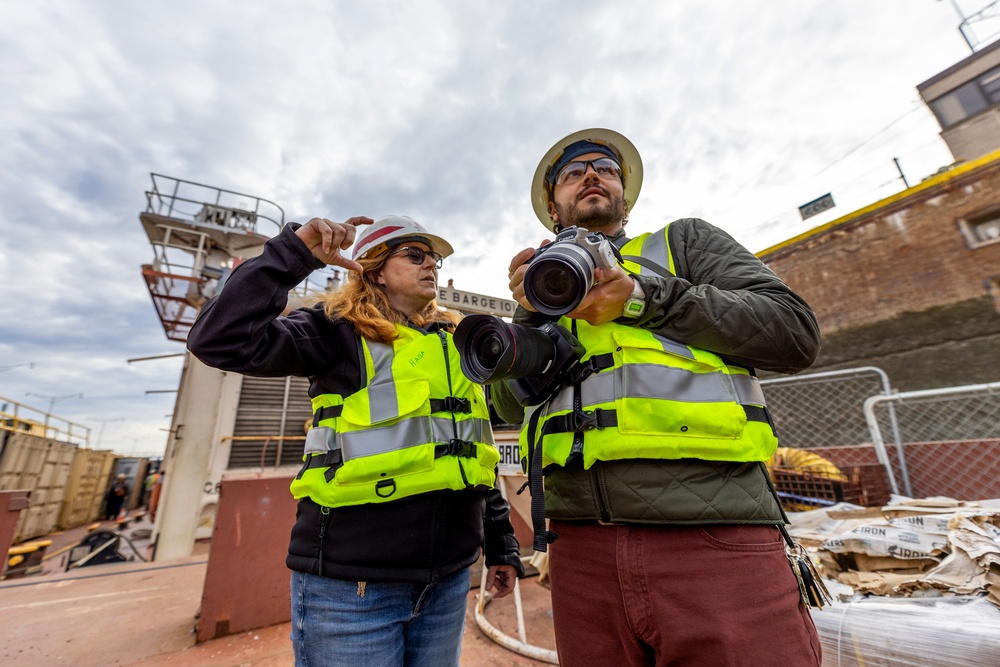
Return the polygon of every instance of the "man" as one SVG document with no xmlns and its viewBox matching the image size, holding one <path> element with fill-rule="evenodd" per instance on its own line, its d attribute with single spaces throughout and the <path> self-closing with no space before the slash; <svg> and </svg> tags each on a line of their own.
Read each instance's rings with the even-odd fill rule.
<svg viewBox="0 0 1000 667">
<path fill-rule="evenodd" d="M 129 488 L 125 474 L 119 473 L 115 481 L 109 489 L 106 495 L 105 516 L 105 520 L 116 520 L 129 493 Z"/>
<path fill-rule="evenodd" d="M 638 152 L 624 136 L 606 129 L 576 132 L 554 145 L 538 165 L 532 187 L 532 205 L 541 222 L 554 232 L 574 226 L 605 234 L 624 256 L 623 266 L 596 269 L 597 282 L 577 308 L 559 321 L 587 348 L 581 363 L 589 369 L 544 403 L 525 412 L 502 383 L 492 387 L 496 409 L 509 423 L 524 420 L 521 455 L 545 471 L 544 507 L 550 522 L 550 575 L 557 647 L 562 665 L 819 665 L 819 640 L 787 559 L 778 525 L 784 521 L 761 462 L 769 458 L 777 443 L 753 368 L 792 373 L 809 367 L 819 350 L 819 330 L 811 309 L 750 252 L 722 231 L 699 219 L 679 219 L 663 229 L 629 240 L 624 225 L 641 187 L 642 167 Z M 534 327 L 553 319 L 537 313 L 525 297 L 524 275 L 535 249 L 518 252 L 509 265 L 511 294 L 520 303 L 513 322 Z"/>
</svg>

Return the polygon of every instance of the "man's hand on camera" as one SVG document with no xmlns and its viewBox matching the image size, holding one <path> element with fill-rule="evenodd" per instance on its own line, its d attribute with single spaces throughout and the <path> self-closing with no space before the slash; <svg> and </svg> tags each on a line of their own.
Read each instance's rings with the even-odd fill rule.
<svg viewBox="0 0 1000 667">
<path fill-rule="evenodd" d="M 352 245 L 355 239 L 357 226 L 363 224 L 372 224 L 374 219 L 364 216 L 355 216 L 342 223 L 334 222 L 324 218 L 313 218 L 296 230 L 295 234 L 306 246 L 315 257 L 326 264 L 341 267 L 349 270 L 362 271 L 361 265 L 340 253 Z"/>
<path fill-rule="evenodd" d="M 633 289 L 633 279 L 620 266 L 608 268 L 603 267 L 595 269 L 595 277 L 597 282 L 584 299 L 576 310 L 568 314 L 569 318 L 585 320 L 594 327 L 614 320 L 622 316 L 624 304 L 631 294 Z"/>
</svg>

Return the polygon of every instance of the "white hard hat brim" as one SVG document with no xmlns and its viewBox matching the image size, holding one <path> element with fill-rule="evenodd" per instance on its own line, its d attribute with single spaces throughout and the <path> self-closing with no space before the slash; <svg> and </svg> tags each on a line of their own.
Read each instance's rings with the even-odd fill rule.
<svg viewBox="0 0 1000 667">
<path fill-rule="evenodd" d="M 429 244 L 432 251 L 440 254 L 443 259 L 455 253 L 450 243 L 441 237 L 431 234 L 421 232 L 419 233 L 409 234 L 402 237 L 404 243 L 406 238 L 411 237 L 418 240 L 426 240 Z"/>
<path fill-rule="evenodd" d="M 386 216 L 375 221 L 370 230 L 363 231 L 356 242 L 353 255 L 355 260 L 366 255 L 373 250 L 383 245 L 398 245 L 408 239 L 422 240 L 429 245 L 432 251 L 440 254 L 443 258 L 452 255 L 454 251 L 450 243 L 440 236 L 428 232 L 420 225 L 410 218 L 403 216 Z M 393 225 L 392 231 L 382 232 L 377 226 Z"/>
<path fill-rule="evenodd" d="M 636 148 L 626 137 L 612 130 L 601 128 L 591 128 L 575 132 L 563 138 L 550 148 L 538 164 L 531 184 L 531 200 L 533 209 L 537 217 L 550 231 L 554 231 L 554 223 L 550 215 L 548 207 L 549 201 L 546 180 L 547 172 L 569 146 L 579 141 L 588 141 L 610 147 L 619 155 L 625 184 L 624 193 L 627 214 L 634 205 L 641 189 L 643 174 L 641 158 Z"/>
</svg>

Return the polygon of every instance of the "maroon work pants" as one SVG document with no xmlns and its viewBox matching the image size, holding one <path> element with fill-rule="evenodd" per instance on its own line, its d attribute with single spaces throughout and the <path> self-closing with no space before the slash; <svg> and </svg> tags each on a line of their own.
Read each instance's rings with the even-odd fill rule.
<svg viewBox="0 0 1000 667">
<path fill-rule="evenodd" d="M 807 667 L 821 664 L 820 642 L 808 611 L 801 602 L 796 581 L 786 557 L 779 531 L 774 526 L 722 525 L 688 527 L 607 525 L 553 521 L 549 528 L 560 536 L 549 547 L 552 602 L 557 649 L 562 667 L 657 666 L 762 666 Z"/>
</svg>

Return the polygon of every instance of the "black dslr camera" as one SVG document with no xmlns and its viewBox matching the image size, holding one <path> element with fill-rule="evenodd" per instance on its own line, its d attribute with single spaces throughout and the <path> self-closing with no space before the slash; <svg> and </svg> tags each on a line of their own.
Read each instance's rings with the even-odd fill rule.
<svg viewBox="0 0 1000 667">
<path fill-rule="evenodd" d="M 498 317 L 490 315 L 471 315 L 461 320 L 454 334 L 454 340 L 461 358 L 461 369 L 465 376 L 474 382 L 482 384 L 510 379 L 509 386 L 521 406 L 539 405 L 552 396 L 566 381 L 570 373 L 586 351 L 581 343 L 564 327 L 555 323 L 546 323 L 536 328 L 507 323 Z"/>
<path fill-rule="evenodd" d="M 609 268 L 616 266 L 621 259 L 619 251 L 603 233 L 576 227 L 570 227 L 559 232 L 553 242 L 537 249 L 524 276 L 523 285 L 526 299 L 538 312 L 552 316 L 561 316 L 573 311 L 586 296 L 595 283 L 595 270 L 600 267 Z"/>
</svg>

